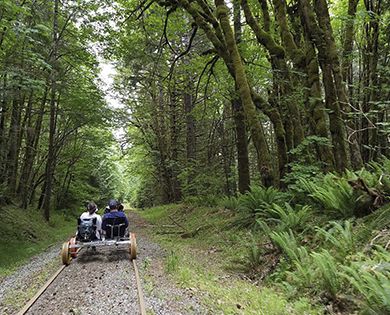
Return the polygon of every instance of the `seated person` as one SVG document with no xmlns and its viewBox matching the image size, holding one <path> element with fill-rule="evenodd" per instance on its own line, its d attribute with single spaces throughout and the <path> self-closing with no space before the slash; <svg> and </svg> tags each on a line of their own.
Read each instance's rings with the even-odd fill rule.
<svg viewBox="0 0 390 315">
<path fill-rule="evenodd" d="M 102 220 L 101 216 L 96 213 L 99 210 L 94 202 L 89 202 L 87 205 L 87 211 L 81 214 L 80 218 L 79 219 L 79 230 L 83 223 L 84 221 L 86 224 L 85 223 L 86 226 L 91 225 L 95 225 L 94 230 L 95 235 L 91 238 L 94 239 L 100 239 L 101 235 L 102 225 Z M 90 222 L 92 224 L 86 223 L 86 222 Z"/>
<path fill-rule="evenodd" d="M 114 200 L 110 200 L 109 203 L 110 212 L 104 214 L 102 224 L 102 230 L 104 230 L 107 238 L 111 238 L 117 236 L 124 236 L 125 232 L 125 231 L 128 226 L 129 225 L 128 220 L 124 212 L 118 210 L 118 205 L 116 201 Z M 118 225 L 121 224 L 121 226 L 114 229 L 113 227 L 114 225 Z"/>
</svg>

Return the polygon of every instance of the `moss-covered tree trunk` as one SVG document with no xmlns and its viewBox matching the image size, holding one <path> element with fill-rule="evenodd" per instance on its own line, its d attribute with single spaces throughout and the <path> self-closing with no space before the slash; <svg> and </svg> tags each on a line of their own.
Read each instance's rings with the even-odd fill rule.
<svg viewBox="0 0 390 315">
<path fill-rule="evenodd" d="M 228 15 L 229 10 L 223 0 L 216 0 L 215 2 L 217 9 L 217 16 L 220 22 L 226 41 L 227 48 L 232 60 L 235 75 L 235 79 L 245 114 L 245 118 L 248 123 L 257 155 L 258 161 L 258 168 L 264 185 L 269 186 L 273 184 L 275 179 L 272 167 L 271 159 L 267 143 L 264 135 L 263 128 L 261 124 L 252 98 L 251 91 L 247 78 L 244 66 L 239 53 L 233 33 Z"/>
<path fill-rule="evenodd" d="M 267 26 L 264 30 L 254 17 L 247 0 L 242 0 L 241 3 L 247 23 L 251 28 L 260 44 L 266 48 L 269 54 L 273 72 L 273 94 L 272 92 L 273 103 L 278 105 L 279 108 L 282 115 L 285 131 L 286 142 L 288 151 L 300 144 L 304 137 L 304 133 L 299 108 L 296 101 L 291 101 L 291 95 L 294 89 L 292 85 L 289 67 L 287 64 L 285 51 L 284 47 L 280 45 L 276 42 Z M 269 15 L 266 3 L 262 3 L 263 16 L 265 16 L 265 25 L 268 25 Z"/>
<path fill-rule="evenodd" d="M 238 184 L 238 191 L 242 194 L 250 190 L 250 167 L 248 153 L 248 147 L 247 134 L 244 114 L 241 101 L 239 97 L 234 97 L 231 102 L 236 134 L 235 142 L 237 154 L 237 162 Z M 238 48 L 241 41 L 242 32 L 241 19 L 241 8 L 239 0 L 234 0 L 233 4 L 234 24 L 234 32 L 235 40 L 238 46 Z"/>
<path fill-rule="evenodd" d="M 370 161 L 376 154 L 376 147 L 378 142 L 375 124 L 377 120 L 376 115 L 370 115 L 370 111 L 377 110 L 376 102 L 378 98 L 378 73 L 377 69 L 379 56 L 378 57 L 379 34 L 379 19 L 381 15 L 382 7 L 381 0 L 366 0 L 364 2 L 368 17 L 368 21 L 366 22 L 364 31 L 365 35 L 365 46 L 363 52 L 363 82 L 365 87 L 362 107 L 364 114 L 361 119 L 361 124 L 362 134 L 361 139 L 363 159 L 366 162 Z"/>
<path fill-rule="evenodd" d="M 250 185 L 250 177 L 249 166 L 248 149 L 247 136 L 245 122 L 244 114 L 241 103 L 241 99 L 234 99 L 232 102 L 233 114 L 235 123 L 236 137 L 237 161 L 238 180 L 238 184 L 239 192 L 243 194 L 247 191 L 249 191 Z"/>
<path fill-rule="evenodd" d="M 306 37 L 306 66 L 307 80 L 306 85 L 308 88 L 308 101 L 310 117 L 309 123 L 311 128 L 314 132 L 315 135 L 328 139 L 330 133 L 328 125 L 326 111 L 322 97 L 322 94 L 318 63 L 313 45 Z M 331 146 L 319 146 L 318 149 L 319 153 L 319 157 L 325 165 L 325 170 L 329 171 L 333 170 L 335 163 L 334 156 L 332 153 Z"/>
<path fill-rule="evenodd" d="M 346 128 L 341 111 L 341 103 L 345 103 L 347 100 L 342 80 L 340 64 L 338 60 L 338 54 L 331 29 L 328 9 L 325 1 L 319 0 L 314 1 L 314 5 L 316 16 L 314 14 L 313 9 L 309 4 L 307 0 L 299 0 L 300 13 L 302 16 L 302 20 L 311 40 L 316 46 L 318 53 L 318 59 L 322 72 L 323 83 L 325 92 L 325 102 L 326 106 L 330 111 L 329 115 L 330 123 L 330 130 L 332 138 L 333 149 L 335 160 L 337 170 L 341 172 L 350 167 L 350 158 L 349 149 L 347 143 L 347 139 Z"/>
</svg>

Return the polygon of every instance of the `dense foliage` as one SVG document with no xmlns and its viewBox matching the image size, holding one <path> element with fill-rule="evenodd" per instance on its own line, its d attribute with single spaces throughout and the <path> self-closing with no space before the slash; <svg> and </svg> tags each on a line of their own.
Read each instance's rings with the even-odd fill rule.
<svg viewBox="0 0 390 315">
<path fill-rule="evenodd" d="M 5 0 L 0 3 L 0 179 L 0 204 L 10 203 L 26 208 L 31 205 L 44 210 L 44 216 L 48 221 L 51 208 L 78 206 L 85 200 L 107 198 L 113 195 L 123 197 L 123 190 L 117 183 L 123 182 L 123 174 L 118 167 L 119 153 L 110 129 L 113 119 L 113 114 L 106 104 L 103 93 L 100 87 L 98 62 L 94 53 L 95 40 L 93 36 L 93 12 L 97 9 L 99 4 L 92 1 L 23 1 Z"/>
<path fill-rule="evenodd" d="M 184 201 L 191 204 L 216 205 L 221 202 L 233 217 L 228 228 L 253 233 L 254 243 L 243 264 L 252 271 L 263 265 L 269 249 L 277 259 L 266 276 L 292 295 L 305 294 L 342 311 L 349 308 L 379 314 L 389 312 L 389 295 L 388 244 L 389 211 L 382 207 L 390 200 L 390 124 L 389 119 L 390 3 L 382 0 L 258 0 L 193 0 L 140 1 L 134 0 L 100 1 L 96 0 L 61 1 L 1 0 L 0 5 L 0 206 L 6 214 L 5 204 L 14 204 L 9 211 L 24 211 L 28 208 L 43 209 L 44 219 L 49 220 L 52 209 L 70 207 L 92 199 L 99 202 L 113 196 L 141 208 L 157 204 Z M 113 88 L 120 108 L 109 108 L 99 77 L 99 64 L 104 58 L 114 64 L 116 73 Z M 118 146 L 118 133 L 125 133 Z M 352 298 L 342 295 L 344 289 Z"/>
<path fill-rule="evenodd" d="M 389 5 L 381 0 L 364 1 L 344 0 L 331 4 L 325 1 L 230 1 L 189 1 L 117 1 L 113 13 L 119 23 L 106 32 L 107 55 L 118 59 L 116 85 L 126 109 L 125 121 L 128 131 L 128 154 L 142 180 L 134 182 L 140 193 L 133 195 L 133 201 L 140 205 L 177 201 L 195 197 L 213 203 L 217 196 L 248 191 L 251 183 L 259 185 L 281 187 L 293 184 L 303 176 L 309 179 L 317 173 L 331 171 L 341 173 L 348 169 L 358 169 L 368 162 L 389 154 L 388 104 L 389 100 L 388 64 L 389 58 Z M 147 191 L 148 199 L 142 195 Z"/>
</svg>

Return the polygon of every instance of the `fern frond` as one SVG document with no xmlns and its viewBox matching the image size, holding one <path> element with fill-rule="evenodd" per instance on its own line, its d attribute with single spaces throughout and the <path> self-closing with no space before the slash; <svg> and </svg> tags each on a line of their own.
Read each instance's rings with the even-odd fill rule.
<svg viewBox="0 0 390 315">
<path fill-rule="evenodd" d="M 324 237 L 326 242 L 329 242 L 336 251 L 336 252 L 341 259 L 343 259 L 349 254 L 353 253 L 355 249 L 356 245 L 355 237 L 352 230 L 352 225 L 350 220 L 345 220 L 343 225 L 335 221 L 330 222 L 332 227 L 328 230 L 318 227 L 315 228 L 318 234 Z"/>
</svg>

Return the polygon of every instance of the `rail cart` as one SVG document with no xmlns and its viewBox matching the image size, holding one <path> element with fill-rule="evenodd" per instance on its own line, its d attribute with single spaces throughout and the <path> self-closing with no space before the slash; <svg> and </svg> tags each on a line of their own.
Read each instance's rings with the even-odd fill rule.
<svg viewBox="0 0 390 315">
<path fill-rule="evenodd" d="M 107 228 L 102 238 L 98 240 L 95 235 L 96 227 L 96 219 L 84 220 L 78 219 L 78 233 L 68 241 L 63 243 L 61 253 L 61 257 L 63 265 L 69 265 L 72 259 L 77 257 L 79 250 L 83 248 L 96 248 L 104 246 L 111 246 L 120 247 L 127 246 L 129 251 L 131 260 L 136 259 L 137 253 L 137 248 L 136 237 L 134 233 L 129 233 L 126 227 L 123 218 L 109 218 L 106 225 Z"/>
</svg>

